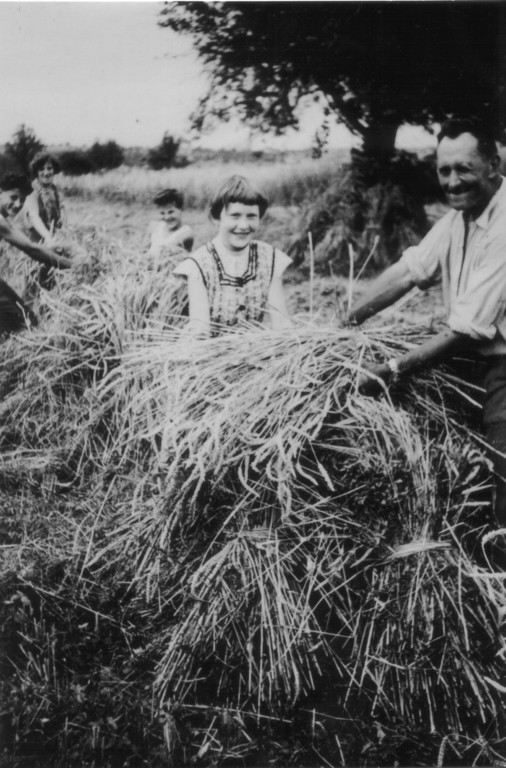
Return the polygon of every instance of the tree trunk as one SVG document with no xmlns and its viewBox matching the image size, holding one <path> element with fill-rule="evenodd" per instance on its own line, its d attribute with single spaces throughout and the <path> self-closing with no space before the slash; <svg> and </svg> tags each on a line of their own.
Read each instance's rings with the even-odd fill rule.
<svg viewBox="0 0 506 768">
<path fill-rule="evenodd" d="M 363 137 L 362 152 L 363 156 L 379 159 L 384 159 L 392 156 L 395 150 L 395 141 L 399 124 L 398 120 L 390 122 L 385 121 L 374 123 L 364 131 Z"/>
<path fill-rule="evenodd" d="M 370 117 L 370 125 L 362 131 L 362 147 L 357 150 L 352 150 L 352 166 L 359 180 L 367 184 L 375 184 L 379 182 L 389 182 L 392 172 L 391 162 L 395 155 L 395 141 L 400 122 L 398 115 L 391 112 L 381 112 L 376 119 L 372 113 Z"/>
</svg>

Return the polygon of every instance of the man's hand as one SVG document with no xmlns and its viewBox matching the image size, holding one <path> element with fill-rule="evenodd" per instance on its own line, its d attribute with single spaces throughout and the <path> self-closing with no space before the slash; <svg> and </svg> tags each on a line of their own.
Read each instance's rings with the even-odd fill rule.
<svg viewBox="0 0 506 768">
<path fill-rule="evenodd" d="M 382 364 L 370 364 L 362 366 L 362 371 L 359 378 L 358 385 L 358 391 L 362 394 L 370 396 L 374 396 L 383 391 L 385 386 L 392 380 L 393 374 L 387 363 Z"/>
<path fill-rule="evenodd" d="M 51 250 L 53 250 L 55 254 L 59 257 L 63 257 L 66 259 L 70 259 L 71 255 L 72 255 L 70 246 L 63 244 L 57 244 L 52 246 Z"/>
</svg>

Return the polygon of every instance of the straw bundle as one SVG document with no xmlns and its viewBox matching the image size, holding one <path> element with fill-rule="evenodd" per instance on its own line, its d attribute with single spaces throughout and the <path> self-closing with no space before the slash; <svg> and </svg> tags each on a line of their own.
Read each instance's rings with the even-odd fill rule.
<svg viewBox="0 0 506 768">
<path fill-rule="evenodd" d="M 361 363 L 407 349 L 418 328 L 399 336 L 384 328 L 366 334 L 306 326 L 287 333 L 249 331 L 204 342 L 170 330 L 132 343 L 117 365 L 99 385 L 96 396 L 112 425 L 105 451 L 122 472 L 137 465 L 137 484 L 130 509 L 124 508 L 111 533 L 94 552 L 88 565 L 105 574 L 116 568 L 131 584 L 133 599 L 152 607 L 159 631 L 153 642 L 161 656 L 155 685 L 160 702 L 189 707 L 218 704 L 237 712 L 280 717 L 319 689 L 329 675 L 335 691 L 322 697 L 331 712 L 342 707 L 351 717 L 365 706 L 372 717 L 402 719 L 406 729 L 415 731 L 423 721 L 428 732 L 481 734 L 501 712 L 501 693 L 486 681 L 500 679 L 502 662 L 489 651 L 497 642 L 497 611 L 506 602 L 500 576 L 493 587 L 477 572 L 469 544 L 485 529 L 480 494 L 486 474 L 485 461 L 462 424 L 462 411 L 473 399 L 472 390 L 457 398 L 454 381 L 440 374 L 424 376 L 377 400 L 361 397 L 355 389 Z"/>
<path fill-rule="evenodd" d="M 273 724 L 296 722 L 311 730 L 305 710 L 318 706 L 321 729 L 339 744 L 352 743 L 345 717 L 360 738 L 377 721 L 383 734 L 393 728 L 392 745 L 401 732 L 417 746 L 425 741 L 489 758 L 499 743 L 504 696 L 497 635 L 498 619 L 506 610 L 503 580 L 475 562 L 474 543 L 486 529 L 487 507 L 482 497 L 488 469 L 479 446 L 463 425 L 463 412 L 473 404 L 473 392 L 440 373 L 421 376 L 374 400 L 356 392 L 362 363 L 400 353 L 420 340 L 420 328 L 354 330 L 321 328 L 304 323 L 284 332 L 249 329 L 212 340 L 196 340 L 172 323 L 181 294 L 157 269 L 133 281 L 134 261 L 129 258 L 114 280 L 105 271 L 90 284 L 76 286 L 64 275 L 55 294 L 43 297 L 51 314 L 42 327 L 3 346 L 0 366 L 3 431 L 0 439 L 2 492 L 14 509 L 37 504 L 47 517 L 20 537 L 15 557 L 32 589 L 43 594 L 47 613 L 65 625 L 61 596 L 115 631 L 110 661 L 112 698 L 123 701 L 120 722 L 130 719 L 121 691 L 144 690 L 146 669 L 154 674 L 157 710 L 165 713 L 164 740 L 175 760 L 197 756 L 246 755 Z"/>
</svg>

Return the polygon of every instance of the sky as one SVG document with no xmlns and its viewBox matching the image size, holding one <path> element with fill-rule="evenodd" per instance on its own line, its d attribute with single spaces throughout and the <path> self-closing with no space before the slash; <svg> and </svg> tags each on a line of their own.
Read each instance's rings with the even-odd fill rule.
<svg viewBox="0 0 506 768">
<path fill-rule="evenodd" d="M 177 137 L 190 138 L 190 116 L 207 87 L 208 80 L 189 39 L 157 25 L 163 2 L 10 2 L 0 1 L 0 68 L 1 76 L 0 145 L 10 140 L 18 127 L 23 124 L 33 129 L 38 138 L 47 145 L 89 146 L 94 142 L 115 141 L 124 147 L 152 147 L 159 144 L 165 132 Z M 276 139 L 252 138 L 247 127 L 236 124 L 222 126 L 210 135 L 198 139 L 198 144 L 214 148 L 225 147 L 299 149 L 309 147 L 321 119 L 313 106 L 301 115 L 300 130 Z M 335 125 L 332 129 L 330 147 L 348 147 L 354 141 L 344 127 Z"/>
<path fill-rule="evenodd" d="M 96 140 L 103 141 L 112 139 L 125 146 L 153 146 L 159 143 L 165 131 L 179 135 L 187 132 L 189 116 L 206 88 L 206 80 L 190 42 L 156 25 L 163 4 L 156 2 L 75 2 L 0 2 L 0 61 L 2 105 L 0 112 L 0 144 L 8 140 L 21 122 L 29 125 L 46 144 L 64 144 L 87 145 Z"/>
</svg>

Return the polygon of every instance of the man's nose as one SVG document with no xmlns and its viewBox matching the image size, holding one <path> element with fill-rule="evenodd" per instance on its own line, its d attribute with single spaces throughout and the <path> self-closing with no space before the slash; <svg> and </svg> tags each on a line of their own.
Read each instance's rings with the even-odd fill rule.
<svg viewBox="0 0 506 768">
<path fill-rule="evenodd" d="M 453 171 L 451 171 L 449 176 L 447 180 L 447 185 L 449 189 L 458 188 L 460 185 L 460 178 L 457 172 Z"/>
</svg>

